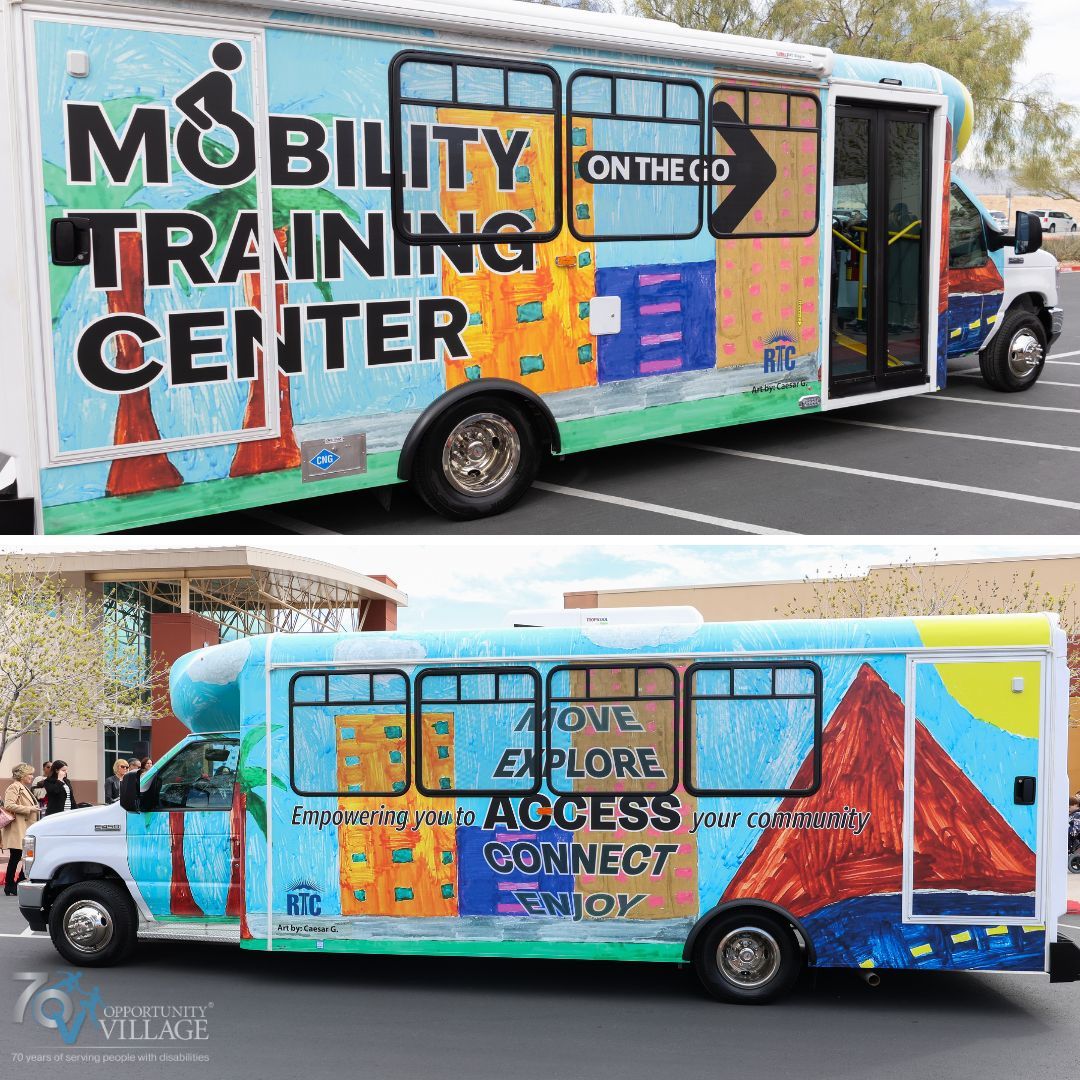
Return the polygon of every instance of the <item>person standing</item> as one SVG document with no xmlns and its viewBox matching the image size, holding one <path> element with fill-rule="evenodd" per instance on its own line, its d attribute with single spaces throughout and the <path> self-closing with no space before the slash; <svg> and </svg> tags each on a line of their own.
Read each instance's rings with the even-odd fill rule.
<svg viewBox="0 0 1080 1080">
<path fill-rule="evenodd" d="M 125 775 L 121 785 L 120 792 L 127 790 L 129 794 L 128 799 L 130 805 L 135 806 L 139 805 L 140 795 L 141 774 L 149 768 L 153 762 L 149 755 L 144 757 L 132 759 L 132 764 Z"/>
<path fill-rule="evenodd" d="M 67 763 L 61 760 L 53 760 L 49 776 L 42 782 L 46 798 L 45 816 L 49 816 L 72 809 L 75 804 L 70 782 L 67 778 L 68 770 Z"/>
<path fill-rule="evenodd" d="M 4 884 L 5 895 L 16 895 L 16 876 L 22 857 L 23 842 L 28 828 L 38 817 L 39 807 L 30 787 L 34 771 L 32 766 L 26 763 L 18 763 L 12 770 L 13 781 L 4 792 L 3 809 L 12 819 L 0 830 L 0 844 L 10 851 Z"/>
<path fill-rule="evenodd" d="M 118 758 L 114 763 L 111 775 L 104 781 L 104 796 L 106 805 L 114 803 L 119 800 L 121 783 L 129 767 L 127 759 Z"/>
<path fill-rule="evenodd" d="M 52 761 L 47 761 L 43 764 L 41 774 L 34 777 L 31 787 L 38 800 L 41 812 L 44 813 L 46 805 L 46 800 L 44 790 L 44 783 L 50 776 L 52 765 Z"/>
</svg>

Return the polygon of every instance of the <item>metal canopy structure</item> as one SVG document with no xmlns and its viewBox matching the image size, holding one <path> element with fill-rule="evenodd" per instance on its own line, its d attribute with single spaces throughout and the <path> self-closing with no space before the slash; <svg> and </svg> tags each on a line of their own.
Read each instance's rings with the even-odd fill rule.
<svg viewBox="0 0 1080 1080">
<path fill-rule="evenodd" d="M 121 606 L 138 599 L 146 611 L 196 613 L 220 625 L 223 638 L 271 632 L 362 631 L 373 601 L 385 601 L 400 607 L 407 605 L 407 594 L 380 580 L 314 559 L 259 548 L 221 547 L 9 555 L 0 555 L 0 566 L 28 572 L 83 576 L 87 586 L 102 584 L 107 604 Z"/>
</svg>

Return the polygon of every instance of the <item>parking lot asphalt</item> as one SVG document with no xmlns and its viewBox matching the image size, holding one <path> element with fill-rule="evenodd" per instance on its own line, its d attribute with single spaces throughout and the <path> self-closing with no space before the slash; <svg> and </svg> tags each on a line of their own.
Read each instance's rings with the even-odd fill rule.
<svg viewBox="0 0 1080 1080">
<path fill-rule="evenodd" d="M 538 482 L 516 507 L 499 517 L 464 523 L 445 521 L 428 510 L 407 486 L 314 498 L 242 513 L 216 515 L 144 531 L 214 534 L 243 533 L 476 535 L 481 534 L 766 534 L 776 532 L 812 534 L 949 534 L 1074 533 L 1080 525 L 1080 272 L 1058 276 L 1066 325 L 1036 386 L 1021 394 L 1000 394 L 981 383 L 974 357 L 951 364 L 948 388 L 941 392 L 814 415 L 714 430 L 579 454 L 546 463 Z"/>
<path fill-rule="evenodd" d="M 205 1007 L 207 1037 L 197 1042 L 133 1042 L 132 1062 L 97 1062 L 104 1049 L 130 1043 L 123 1030 L 104 1040 L 92 1023 L 70 1047 L 30 1017 L 15 1023 L 13 1003 L 26 984 L 12 974 L 42 972 L 53 983 L 68 969 L 45 936 L 28 936 L 12 899 L 0 905 L 0 965 L 7 974 L 8 1004 L 0 1013 L 0 1056 L 7 1077 L 55 1076 L 94 1080 L 159 1075 L 177 1080 L 257 1077 L 261 1080 L 294 1080 L 298 1076 L 344 1076 L 360 1080 L 416 1080 L 428 1077 L 535 1080 L 700 1080 L 704 1077 L 811 1078 L 1002 1080 L 1007 1077 L 1063 1077 L 1075 1074 L 1080 983 L 1050 984 L 1046 975 L 884 972 L 880 987 L 871 989 L 851 971 L 824 971 L 803 978 L 789 998 L 763 1008 L 719 1005 L 703 996 L 692 973 L 668 964 L 259 953 L 224 945 L 142 940 L 125 966 L 81 971 L 82 989 L 100 988 L 101 1016 L 116 1016 L 125 1006 Z M 207 1060 L 177 1059 L 139 1063 L 137 1053 L 204 1055 Z"/>
</svg>

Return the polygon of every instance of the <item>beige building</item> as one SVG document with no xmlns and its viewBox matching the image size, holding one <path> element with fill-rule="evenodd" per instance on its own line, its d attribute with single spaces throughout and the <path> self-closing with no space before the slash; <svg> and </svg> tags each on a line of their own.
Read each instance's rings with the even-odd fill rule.
<svg viewBox="0 0 1080 1080">
<path fill-rule="evenodd" d="M 910 566 L 906 578 L 916 591 L 911 602 L 923 612 L 947 611 L 951 598 L 961 596 L 1000 599 L 1002 611 L 1037 606 L 1043 594 L 1065 599 L 1064 613 L 1066 624 L 1080 628 L 1080 553 L 1073 555 L 969 561 L 948 561 Z M 825 579 L 690 585 L 686 586 L 565 593 L 565 608 L 604 608 L 687 605 L 698 609 L 706 621 L 714 622 L 818 616 L 826 614 L 820 603 L 826 594 Z M 1070 715 L 1069 770 L 1071 791 L 1080 790 L 1080 676 L 1074 675 Z M 865 574 L 858 592 L 867 597 L 896 572 L 896 566 L 874 566 Z M 1080 634 L 1070 639 L 1070 656 L 1074 672 L 1080 668 Z M 1024 597 L 1033 597 L 1033 603 L 1023 604 Z M 881 614 L 877 609 L 866 613 Z"/>
<path fill-rule="evenodd" d="M 102 601 L 104 614 L 141 656 L 167 664 L 195 648 L 258 633 L 396 629 L 398 608 L 407 604 L 407 596 L 385 575 L 365 575 L 320 560 L 247 546 L 232 546 L 26 555 L 0 553 L 0 570 L 56 575 L 72 590 L 85 590 Z M 79 727 L 52 723 L 9 744 L 0 763 L 0 783 L 16 762 L 27 761 L 40 768 L 43 762 L 57 757 L 67 762 L 77 800 L 101 803 L 104 781 L 117 757 L 130 757 L 139 744 L 147 744 L 155 759 L 186 735 L 186 728 L 167 711 L 167 685 L 155 686 L 155 713 L 161 717 L 152 723 Z"/>
</svg>

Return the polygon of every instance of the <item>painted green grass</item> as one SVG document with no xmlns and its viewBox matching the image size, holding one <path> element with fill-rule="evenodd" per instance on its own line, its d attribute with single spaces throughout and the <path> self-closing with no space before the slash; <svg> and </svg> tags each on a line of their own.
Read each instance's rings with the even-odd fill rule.
<svg viewBox="0 0 1080 1080">
<path fill-rule="evenodd" d="M 318 941 L 323 944 L 318 951 L 370 954 L 467 956 L 501 958 L 580 959 L 649 962 L 682 962 L 684 946 L 680 943 L 613 942 L 416 940 L 407 939 L 375 940 L 334 939 L 330 934 L 317 938 L 273 938 L 273 951 L 292 952 L 316 951 Z M 243 948 L 267 950 L 266 938 L 254 938 L 241 941 Z"/>
<path fill-rule="evenodd" d="M 390 452 L 369 455 L 367 473 L 302 484 L 300 468 L 246 477 L 218 479 L 147 494 L 113 497 L 44 508 L 44 525 L 46 533 L 104 533 L 206 515 L 276 505 L 285 502 L 396 483 L 399 453 Z"/>
<path fill-rule="evenodd" d="M 805 414 L 814 410 L 799 409 L 799 398 L 820 393 L 820 383 L 814 382 L 807 385 L 762 393 L 747 392 L 737 395 L 663 405 L 560 423 L 563 452 L 568 454 L 597 448 L 624 444 L 644 439 L 677 435 L 695 431 Z"/>
<path fill-rule="evenodd" d="M 281 504 L 296 500 L 398 483 L 398 451 L 369 455 L 367 473 L 302 484 L 299 469 L 262 474 L 258 476 L 213 480 L 158 492 L 93 500 L 43 508 L 45 532 L 56 534 L 99 534 L 207 515 Z M 804 386 L 762 393 L 751 392 L 604 415 L 560 423 L 563 453 L 568 454 L 648 439 L 803 414 L 810 410 L 799 409 L 799 398 L 821 392 L 817 382 Z"/>
</svg>

